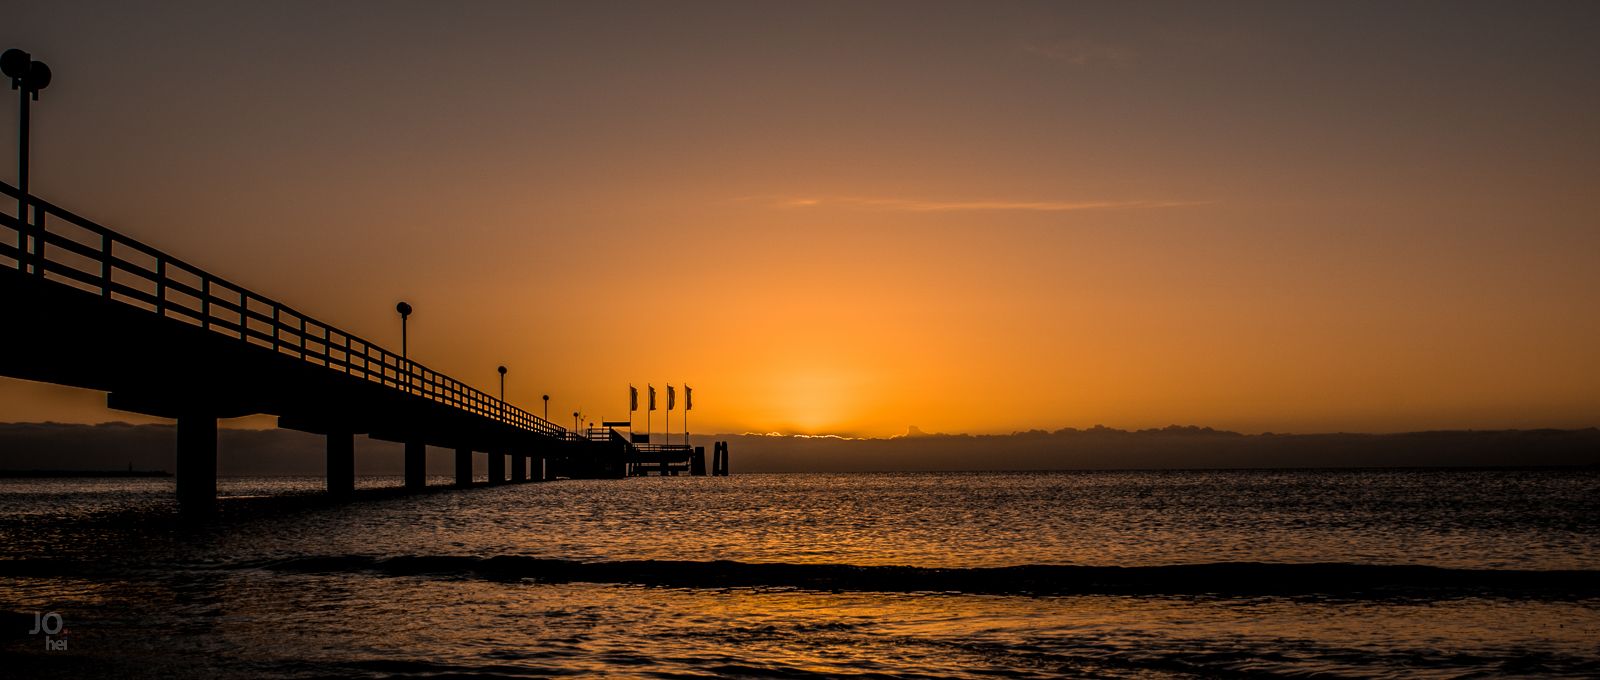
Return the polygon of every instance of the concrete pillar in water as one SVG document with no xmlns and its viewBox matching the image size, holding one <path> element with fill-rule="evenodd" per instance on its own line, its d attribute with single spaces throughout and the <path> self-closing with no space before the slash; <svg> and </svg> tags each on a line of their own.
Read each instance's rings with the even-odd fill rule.
<svg viewBox="0 0 1600 680">
<path fill-rule="evenodd" d="M 327 435 L 326 462 L 326 487 L 329 494 L 342 495 L 353 493 L 355 488 L 354 471 L 354 437 L 353 433 L 335 432 Z"/>
<path fill-rule="evenodd" d="M 405 486 L 409 489 L 423 489 L 426 485 L 426 445 L 420 441 L 407 441 L 404 446 L 404 464 Z"/>
<path fill-rule="evenodd" d="M 457 448 L 455 451 L 455 484 L 459 487 L 466 487 L 471 485 L 473 477 L 472 472 L 472 448 Z"/>
<path fill-rule="evenodd" d="M 176 431 L 176 495 L 183 509 L 203 509 L 214 508 L 217 484 L 217 418 L 209 415 L 179 416 Z"/>
<path fill-rule="evenodd" d="M 498 451 L 488 452 L 488 482 L 491 484 L 499 484 L 505 482 L 505 471 L 506 457 L 504 453 Z"/>
<path fill-rule="evenodd" d="M 510 481 L 514 483 L 519 483 L 526 480 L 526 468 L 527 456 L 519 454 L 511 454 L 511 466 Z"/>
</svg>

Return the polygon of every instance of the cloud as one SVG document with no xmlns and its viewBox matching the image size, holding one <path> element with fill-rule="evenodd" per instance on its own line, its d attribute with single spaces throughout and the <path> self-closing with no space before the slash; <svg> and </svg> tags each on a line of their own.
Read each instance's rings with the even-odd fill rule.
<svg viewBox="0 0 1600 680">
<path fill-rule="evenodd" d="M 1131 49 L 1094 44 L 1080 39 L 1025 44 L 1021 47 L 1024 52 L 1077 66 L 1086 66 L 1092 63 L 1101 63 L 1124 67 L 1131 66 L 1138 60 L 1139 53 Z"/>
<path fill-rule="evenodd" d="M 778 206 L 795 208 L 828 205 L 837 205 L 920 212 L 990 210 L 1059 211 L 1137 207 L 1168 207 L 1204 204 L 1212 201 L 965 201 L 932 201 L 901 199 L 881 199 L 854 197 L 837 197 L 833 198 L 780 198 L 775 201 Z"/>
<path fill-rule="evenodd" d="M 998 201 L 936 202 L 903 200 L 862 200 L 861 202 L 895 209 L 915 211 L 986 210 L 1022 210 L 1045 211 L 1074 210 L 1131 206 L 1143 202 L 1074 202 L 1052 201 L 1016 202 Z"/>
</svg>

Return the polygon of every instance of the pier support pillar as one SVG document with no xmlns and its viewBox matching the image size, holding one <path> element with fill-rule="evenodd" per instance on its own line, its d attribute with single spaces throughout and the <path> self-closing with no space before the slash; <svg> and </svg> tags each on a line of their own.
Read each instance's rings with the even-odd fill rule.
<svg viewBox="0 0 1600 680">
<path fill-rule="evenodd" d="M 214 509 L 217 489 L 217 418 L 209 415 L 188 415 L 178 417 L 176 432 L 176 494 L 181 507 L 186 510 L 199 510 Z"/>
<path fill-rule="evenodd" d="M 526 481 L 526 468 L 527 456 L 519 454 L 511 454 L 511 464 L 510 481 L 513 483 L 518 483 Z"/>
<path fill-rule="evenodd" d="M 707 476 L 707 468 L 704 447 L 698 446 L 693 448 L 690 464 L 690 476 Z"/>
<path fill-rule="evenodd" d="M 327 434 L 326 461 L 326 485 L 328 493 L 336 495 L 350 495 L 355 491 L 354 458 L 354 434 L 341 432 Z"/>
<path fill-rule="evenodd" d="M 426 445 L 419 441 L 405 442 L 404 457 L 404 465 L 405 487 L 409 489 L 423 489 L 426 485 Z"/>
<path fill-rule="evenodd" d="M 497 451 L 488 452 L 488 483 L 493 484 L 502 484 L 505 480 L 506 458 L 505 454 Z"/>
<path fill-rule="evenodd" d="M 473 481 L 472 466 L 472 448 L 457 448 L 455 451 L 455 484 L 459 487 L 469 487 Z"/>
</svg>

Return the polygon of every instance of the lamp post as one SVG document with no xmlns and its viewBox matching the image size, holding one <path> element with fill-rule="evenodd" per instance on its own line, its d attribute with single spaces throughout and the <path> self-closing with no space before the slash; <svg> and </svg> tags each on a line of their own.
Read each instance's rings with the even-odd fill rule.
<svg viewBox="0 0 1600 680">
<path fill-rule="evenodd" d="M 402 358 L 407 359 L 407 322 L 409 315 L 413 312 L 413 308 L 407 303 L 403 301 L 397 304 L 396 309 L 402 318 Z"/>
<path fill-rule="evenodd" d="M 22 196 L 18 206 L 18 218 L 26 226 L 28 222 L 28 205 L 29 185 L 28 178 L 29 156 L 30 101 L 37 100 L 39 91 L 47 87 L 51 80 L 51 70 L 42 62 L 32 60 L 29 53 L 20 49 L 9 49 L 0 55 L 0 71 L 12 79 L 12 88 L 20 91 L 18 190 Z M 20 247 L 26 248 L 26 244 L 18 242 Z"/>
<path fill-rule="evenodd" d="M 505 366 L 499 366 L 498 371 L 500 375 L 500 399 L 503 403 L 505 399 L 505 377 L 507 370 Z"/>
<path fill-rule="evenodd" d="M 544 418 L 548 423 L 548 411 L 550 396 L 544 394 L 542 398 L 544 403 Z"/>
</svg>

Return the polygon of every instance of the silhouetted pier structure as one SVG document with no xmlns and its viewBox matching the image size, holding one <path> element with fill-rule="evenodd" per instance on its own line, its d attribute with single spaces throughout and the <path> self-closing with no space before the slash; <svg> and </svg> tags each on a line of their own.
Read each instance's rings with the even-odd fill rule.
<svg viewBox="0 0 1600 680">
<path fill-rule="evenodd" d="M 473 452 L 487 452 L 490 483 L 571 478 L 620 478 L 651 464 L 654 470 L 705 474 L 703 448 L 635 445 L 611 428 L 572 432 L 427 367 L 52 204 L 0 182 L 0 192 L 26 206 L 0 217 L 0 300 L 4 301 L 5 332 L 0 332 L 0 375 L 108 392 L 109 408 L 177 420 L 176 488 L 180 502 L 207 506 L 216 496 L 218 419 L 258 414 L 278 415 L 278 426 L 327 436 L 327 490 L 339 494 L 354 491 L 354 436 L 404 443 L 404 485 L 423 488 L 427 445 L 455 450 L 456 485 L 471 486 Z M 725 461 L 725 443 L 718 442 L 719 460 Z"/>
</svg>

